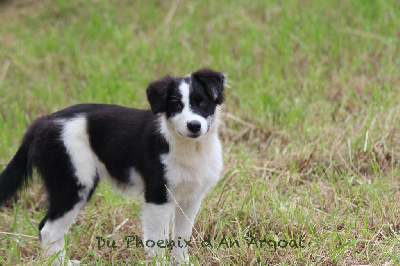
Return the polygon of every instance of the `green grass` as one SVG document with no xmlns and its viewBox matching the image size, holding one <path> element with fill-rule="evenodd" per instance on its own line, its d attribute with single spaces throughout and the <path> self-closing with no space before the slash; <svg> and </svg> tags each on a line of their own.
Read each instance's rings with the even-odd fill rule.
<svg viewBox="0 0 400 266">
<path fill-rule="evenodd" d="M 289 264 L 400 264 L 400 123 L 400 16 L 400 6 L 397 0 L 305 1 L 132 1 L 2 0 L 0 6 L 0 171 L 4 168 L 15 153 L 28 124 L 38 117 L 76 103 L 100 102 L 148 108 L 144 90 L 148 83 L 165 74 L 184 75 L 203 66 L 209 66 L 227 73 L 232 87 L 227 89 L 221 133 L 224 151 L 224 173 L 220 182 L 205 199 L 194 226 L 204 239 L 209 234 L 218 241 L 225 235 L 228 241 L 236 239 L 241 247 L 214 247 L 214 252 L 202 247 L 200 237 L 194 231 L 191 253 L 195 264 L 240 264 L 244 265 Z M 100 264 L 150 263 L 142 249 L 120 247 L 115 249 L 97 247 L 96 236 L 110 235 L 120 244 L 125 235 L 141 235 L 139 201 L 120 197 L 112 192 L 107 184 L 102 184 L 79 216 L 71 231 L 68 255 L 94 266 L 96 259 Z M 31 187 L 21 194 L 17 201 L 0 210 L 0 231 L 31 236 L 38 236 L 38 224 L 45 214 L 45 193 L 38 177 Z M 49 261 L 40 257 L 39 239 L 0 233 L 0 265 L 39 264 Z M 260 239 L 306 239 L 306 248 L 279 248 L 247 246 L 250 235 Z M 118 231 L 113 231 L 128 218 Z"/>
</svg>

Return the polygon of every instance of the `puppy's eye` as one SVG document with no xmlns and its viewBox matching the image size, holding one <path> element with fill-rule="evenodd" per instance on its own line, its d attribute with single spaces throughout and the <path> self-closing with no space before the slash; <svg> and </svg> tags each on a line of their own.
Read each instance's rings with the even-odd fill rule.
<svg viewBox="0 0 400 266">
<path fill-rule="evenodd" d="M 208 104 L 204 101 L 202 101 L 199 103 L 199 107 L 204 107 Z"/>
<path fill-rule="evenodd" d="M 177 102 L 173 104 L 173 108 L 176 110 L 178 110 L 182 109 L 182 104 Z"/>
</svg>

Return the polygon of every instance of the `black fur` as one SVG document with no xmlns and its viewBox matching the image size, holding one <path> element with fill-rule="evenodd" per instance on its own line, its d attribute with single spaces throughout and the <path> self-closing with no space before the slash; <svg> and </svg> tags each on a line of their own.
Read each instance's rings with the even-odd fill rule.
<svg viewBox="0 0 400 266">
<path fill-rule="evenodd" d="M 160 204 L 166 202 L 167 196 L 165 187 L 164 170 L 159 158 L 161 153 L 168 153 L 169 148 L 167 143 L 158 131 L 157 116 L 148 110 L 140 110 L 113 105 L 97 104 L 79 104 L 38 119 L 27 132 L 23 142 L 15 157 L 0 176 L 0 203 L 2 204 L 19 190 L 31 172 L 31 166 L 28 162 L 28 150 L 33 163 L 44 180 L 49 196 L 50 205 L 47 218 L 51 220 L 55 219 L 72 208 L 80 199 L 78 195 L 79 191 L 84 188 L 78 184 L 73 172 L 73 167 L 65 148 L 60 139 L 60 125 L 55 122 L 56 119 L 62 119 L 71 118 L 79 114 L 85 114 L 87 118 L 89 139 L 93 150 L 106 167 L 111 176 L 122 183 L 127 183 L 129 170 L 133 166 L 144 178 L 146 187 L 145 194 L 145 201 Z M 90 188 L 89 199 L 95 188 Z M 96 176 L 96 186 L 98 181 Z"/>
<path fill-rule="evenodd" d="M 167 118 L 171 118 L 172 117 L 181 111 L 183 107 L 183 104 L 181 100 L 182 96 L 180 90 L 179 92 L 178 86 L 174 86 L 169 88 L 166 101 L 167 103 L 165 111 Z M 179 84 L 180 80 L 175 82 Z"/>
<path fill-rule="evenodd" d="M 25 185 L 32 175 L 32 163 L 29 156 L 30 150 L 31 145 L 34 138 L 32 131 L 35 125 L 32 125 L 30 130 L 26 133 L 24 137 L 21 145 L 17 152 L 11 161 L 0 175 L 0 206 L 2 206 L 8 199 L 12 197 Z"/>
<path fill-rule="evenodd" d="M 147 97 L 149 102 L 150 103 L 153 114 L 157 114 L 163 112 L 165 112 L 167 101 L 168 90 L 170 90 L 174 88 L 176 84 L 174 78 L 168 75 L 160 79 L 149 84 L 149 85 L 146 90 Z"/>
<path fill-rule="evenodd" d="M 190 106 L 193 112 L 202 116 L 206 118 L 209 116 L 214 114 L 217 105 L 216 101 L 211 100 L 209 96 L 208 95 L 207 91 L 202 84 L 200 84 L 194 80 L 192 85 L 193 89 L 189 96 Z"/>
<path fill-rule="evenodd" d="M 107 108 L 92 112 L 87 116 L 88 122 L 88 131 L 92 148 L 95 152 L 100 160 L 104 163 L 111 176 L 122 183 L 128 183 L 129 171 L 133 166 L 143 177 L 146 185 L 145 196 L 146 201 L 160 204 L 166 202 L 167 196 L 165 186 L 164 171 L 163 166 L 160 161 L 160 155 L 164 153 L 168 153 L 169 148 L 167 142 L 161 135 L 158 130 L 159 126 L 157 120 L 158 117 L 148 110 L 139 110 L 117 106 L 109 106 Z"/>
<path fill-rule="evenodd" d="M 192 74 L 195 80 L 197 80 L 205 89 L 209 95 L 214 101 L 217 104 L 221 104 L 224 100 L 224 90 L 225 77 L 223 73 L 208 68 L 204 68 L 197 71 Z"/>
<path fill-rule="evenodd" d="M 33 163 L 44 180 L 49 195 L 49 208 L 46 218 L 50 220 L 55 220 L 64 213 L 72 209 L 76 203 L 80 202 L 79 191 L 84 188 L 77 183 L 77 179 L 74 174 L 74 169 L 66 150 L 60 138 L 61 130 L 61 126 L 53 120 L 53 116 L 47 116 L 37 121 L 34 133 L 35 138 L 31 146 L 31 155 Z"/>
</svg>

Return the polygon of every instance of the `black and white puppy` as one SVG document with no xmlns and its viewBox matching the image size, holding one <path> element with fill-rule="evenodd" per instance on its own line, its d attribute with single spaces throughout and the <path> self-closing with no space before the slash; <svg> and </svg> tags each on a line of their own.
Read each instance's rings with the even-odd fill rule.
<svg viewBox="0 0 400 266">
<path fill-rule="evenodd" d="M 218 137 L 219 109 L 224 100 L 225 77 L 223 73 L 209 69 L 202 69 L 183 77 L 166 76 L 149 84 L 146 90 L 151 110 L 140 110 L 113 105 L 99 104 L 84 104 L 76 105 L 40 118 L 33 122 L 25 134 L 21 145 L 13 159 L 0 175 L 0 205 L 15 194 L 32 175 L 32 167 L 35 166 L 45 183 L 48 192 L 49 204 L 47 214 L 38 226 L 45 256 L 60 252 L 59 263 L 65 263 L 64 236 L 69 230 L 79 212 L 90 198 L 100 178 L 107 177 L 115 187 L 126 193 L 135 192 L 144 197 L 142 219 L 144 235 L 142 243 L 169 239 L 169 223 L 173 216 L 173 241 L 189 241 L 192 231 L 192 226 L 202 200 L 208 190 L 217 183 L 222 169 L 221 145 Z M 179 260 L 188 260 L 187 248 L 177 248 L 172 249 L 173 256 Z M 152 256 L 165 251 L 155 245 L 147 249 Z"/>
</svg>

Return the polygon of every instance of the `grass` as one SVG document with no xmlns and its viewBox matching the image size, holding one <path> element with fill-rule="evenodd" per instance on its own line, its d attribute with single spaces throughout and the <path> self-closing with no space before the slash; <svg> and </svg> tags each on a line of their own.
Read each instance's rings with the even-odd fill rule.
<svg viewBox="0 0 400 266">
<path fill-rule="evenodd" d="M 27 125 L 39 116 L 81 102 L 100 102 L 148 108 L 144 89 L 148 83 L 165 74 L 182 75 L 206 65 L 227 73 L 230 80 L 221 133 L 224 151 L 224 171 L 220 182 L 205 199 L 196 221 L 193 237 L 192 259 L 195 264 L 224 264 L 253 265 L 280 264 L 328 264 L 332 265 L 363 264 L 400 264 L 400 258 L 400 158 L 400 28 L 400 6 L 396 0 L 313 1 L 309 0 L 267 1 L 132 1 L 2 0 L 0 4 L 0 171 L 4 168 L 16 151 Z M 125 235 L 141 235 L 139 200 L 125 199 L 113 193 L 108 184 L 102 184 L 95 193 L 93 199 L 79 215 L 69 237 L 68 255 L 87 264 L 151 263 L 141 248 L 127 248 L 122 245 Z M 14 202 L 0 210 L 0 265 L 41 264 L 49 261 L 40 257 L 40 244 L 37 238 L 39 222 L 45 215 L 45 193 L 39 178 L 35 178 L 33 184 Z M 287 240 L 303 238 L 305 245 L 297 248 L 248 245 L 252 236 L 257 240 Z M 109 236 L 121 246 L 115 249 L 97 246 L 96 236 Z M 201 247 L 201 238 L 215 237 L 213 251 Z M 228 243 L 237 240 L 240 246 L 218 245 L 225 236 Z"/>
</svg>

